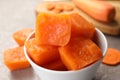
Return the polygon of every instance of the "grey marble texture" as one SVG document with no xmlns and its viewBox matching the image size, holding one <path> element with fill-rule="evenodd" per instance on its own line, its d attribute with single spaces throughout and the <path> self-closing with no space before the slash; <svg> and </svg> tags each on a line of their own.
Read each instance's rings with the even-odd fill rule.
<svg viewBox="0 0 120 80">
<path fill-rule="evenodd" d="M 15 42 L 12 37 L 12 34 L 17 30 L 21 29 L 25 27 L 28 27 L 35 28 L 35 16 L 34 9 L 36 5 L 40 2 L 42 1 L 38 0 L 0 0 L 0 80 L 40 80 L 38 76 L 35 73 L 32 68 L 24 69 L 25 70 L 12 71 L 14 72 L 9 71 L 9 69 L 4 65 L 3 60 L 3 54 L 4 50 L 10 48 L 18 46 Z M 120 80 L 120 65 L 114 66 L 110 66 L 102 64 L 101 64 L 97 71 L 96 76 L 95 74 L 94 80 Z M 120 51 L 120 36 L 113 36 L 105 35 L 107 38 L 109 47 L 113 47 L 119 49 Z"/>
</svg>

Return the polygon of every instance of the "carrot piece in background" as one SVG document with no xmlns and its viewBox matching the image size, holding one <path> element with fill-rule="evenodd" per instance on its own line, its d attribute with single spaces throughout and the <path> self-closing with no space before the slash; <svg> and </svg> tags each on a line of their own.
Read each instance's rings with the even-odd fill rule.
<svg viewBox="0 0 120 80">
<path fill-rule="evenodd" d="M 55 7 L 55 3 L 48 3 L 47 2 L 46 7 L 48 10 L 53 10 Z"/>
<path fill-rule="evenodd" d="M 72 0 L 75 5 L 80 9 L 86 13 L 93 18 L 99 21 L 106 22 L 110 22 L 114 20 L 116 12 L 115 7 L 113 6 L 109 3 L 105 1 L 101 0 L 86 0 L 88 1 L 84 0 Z"/>
<path fill-rule="evenodd" d="M 74 8 L 73 5 L 72 5 L 68 3 L 64 3 L 61 2 L 57 3 L 46 3 L 46 6 L 47 10 L 52 11 L 56 13 L 60 13 L 64 11 L 73 11 Z"/>
<path fill-rule="evenodd" d="M 13 36 L 14 40 L 19 44 L 17 45 L 23 46 L 25 41 L 27 37 L 33 30 L 32 28 L 24 28 L 22 29 L 17 31 L 13 33 Z"/>
<path fill-rule="evenodd" d="M 42 65 L 50 62 L 59 58 L 59 56 L 58 47 L 49 45 L 37 45 L 36 42 L 35 38 L 33 38 L 29 39 L 29 40 L 25 42 L 26 50 L 27 50 L 29 55 L 33 61 L 37 64 L 41 66 Z"/>
<path fill-rule="evenodd" d="M 80 36 L 78 37 L 83 36 L 81 37 L 91 38 L 92 39 L 94 35 L 95 31 L 95 26 L 91 25 L 93 24 L 91 23 L 86 20 L 81 16 L 77 13 L 72 13 L 71 15 L 70 13 L 71 19 L 71 35 L 75 37 L 76 36 Z"/>
<path fill-rule="evenodd" d="M 108 48 L 108 50 L 104 58 L 103 59 L 103 63 L 105 64 L 112 65 L 116 65 L 120 63 L 120 51 L 114 48 Z"/>
<path fill-rule="evenodd" d="M 65 45 L 69 42 L 71 34 L 71 23 L 70 16 L 67 14 L 59 14 L 45 13 L 41 13 L 37 16 L 36 23 L 36 30 L 35 35 L 36 41 L 38 45 L 42 44 L 47 45 L 64 46 Z"/>
<path fill-rule="evenodd" d="M 64 3 L 63 6 L 64 11 L 73 11 L 74 10 L 74 6 L 68 3 Z"/>
<path fill-rule="evenodd" d="M 59 9 L 56 8 L 53 10 L 52 11 L 57 14 L 62 12 L 64 10 L 57 8 Z"/>
<path fill-rule="evenodd" d="M 62 61 L 69 71 L 70 70 L 78 70 L 87 66 L 95 62 L 101 58 L 102 56 L 102 51 L 100 49 L 92 40 L 78 37 L 74 38 L 72 38 L 70 42 L 65 46 L 59 48 L 60 56 Z"/>
<path fill-rule="evenodd" d="M 11 71 L 16 70 L 17 70 L 30 67 L 30 65 L 24 54 L 23 49 L 23 47 L 17 47 L 9 49 L 8 49 L 4 51 L 4 63 Z"/>
<path fill-rule="evenodd" d="M 63 12 L 64 8 L 63 10 L 63 4 L 61 3 L 57 3 L 54 10 L 52 10 L 56 13 L 58 13 Z"/>
<path fill-rule="evenodd" d="M 58 59 L 56 60 L 51 62 L 47 64 L 44 64 L 43 67 L 51 70 L 63 71 L 67 70 L 65 66 L 61 60 L 62 59 Z"/>
</svg>

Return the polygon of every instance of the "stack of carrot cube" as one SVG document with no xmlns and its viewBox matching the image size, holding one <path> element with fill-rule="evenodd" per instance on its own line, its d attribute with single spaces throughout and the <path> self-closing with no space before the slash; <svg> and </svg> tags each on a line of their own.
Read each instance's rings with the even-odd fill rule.
<svg viewBox="0 0 120 80">
<path fill-rule="evenodd" d="M 32 38 L 25 42 L 26 37 L 34 30 L 27 31 L 29 30 L 22 30 L 15 33 L 14 34 L 13 36 L 15 40 L 19 45 L 19 47 L 11 49 L 6 50 L 4 53 L 4 61 L 10 70 L 15 70 L 29 67 L 30 65 L 24 55 L 22 46 L 25 45 L 29 56 L 36 64 L 42 67 L 53 70 L 57 70 L 61 71 L 66 70 L 79 70 L 99 60 L 102 56 L 102 52 L 100 49 L 93 40 L 94 40 L 95 31 L 95 27 L 90 23 L 78 14 L 77 13 L 67 14 L 61 14 L 45 13 L 41 13 L 37 16 L 36 20 L 35 37 Z"/>
<path fill-rule="evenodd" d="M 17 42 L 18 46 L 17 46 L 13 48 L 8 49 L 4 51 L 4 62 L 5 64 L 11 71 L 16 70 L 22 69 L 30 67 L 30 65 L 24 54 L 23 48 L 24 44 L 25 41 L 28 35 L 32 32 L 33 32 L 33 29 L 29 28 L 24 28 L 22 29 L 17 31 L 13 33 L 13 37 L 16 42 Z"/>
<path fill-rule="evenodd" d="M 90 23 L 83 18 L 78 14 L 77 13 L 71 14 L 62 14 L 44 13 L 40 13 L 37 17 L 36 22 L 35 37 L 28 40 L 25 44 L 26 47 L 29 55 L 32 60 L 37 64 L 40 66 L 50 69 L 55 70 L 78 70 L 87 66 L 99 60 L 102 56 L 102 52 L 98 46 L 93 42 L 95 31 L 95 27 Z"/>
</svg>

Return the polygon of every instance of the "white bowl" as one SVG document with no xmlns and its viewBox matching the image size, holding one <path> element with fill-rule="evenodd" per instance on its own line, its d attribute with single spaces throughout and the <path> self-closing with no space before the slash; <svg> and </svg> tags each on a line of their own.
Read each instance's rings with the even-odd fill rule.
<svg viewBox="0 0 120 80">
<path fill-rule="evenodd" d="M 33 62 L 28 55 L 26 49 L 25 45 L 24 48 L 24 53 L 29 62 L 37 74 L 41 79 L 42 80 L 91 80 L 94 76 L 96 72 L 97 69 L 101 63 L 103 58 L 102 58 L 98 61 L 82 69 L 74 71 L 56 71 L 47 69 L 40 66 Z M 103 57 L 104 56 L 107 50 L 107 41 L 104 35 L 100 30 L 96 29 L 96 36 L 95 38 L 96 42 L 101 49 L 103 53 Z M 33 32 L 27 37 L 26 41 L 28 41 L 33 35 L 34 37 L 35 32 Z"/>
</svg>

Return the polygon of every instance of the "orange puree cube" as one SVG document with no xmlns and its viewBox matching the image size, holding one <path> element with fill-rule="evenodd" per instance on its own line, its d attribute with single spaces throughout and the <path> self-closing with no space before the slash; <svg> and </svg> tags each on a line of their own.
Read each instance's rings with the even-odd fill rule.
<svg viewBox="0 0 120 80">
<path fill-rule="evenodd" d="M 67 70 L 65 66 L 61 60 L 62 59 L 58 59 L 56 60 L 55 60 L 47 64 L 43 65 L 43 67 L 51 70 L 63 71 Z"/>
<path fill-rule="evenodd" d="M 9 49 L 8 49 L 4 51 L 4 62 L 5 64 L 11 71 L 21 69 L 30 67 L 30 65 L 24 54 L 23 49 L 23 47 L 17 47 Z"/>
<path fill-rule="evenodd" d="M 13 37 L 18 44 L 18 45 L 23 46 L 25 41 L 27 37 L 33 30 L 32 28 L 23 28 L 23 29 L 16 31 L 13 35 Z"/>
<path fill-rule="evenodd" d="M 72 13 L 71 15 L 70 13 L 71 19 L 71 26 L 72 24 L 71 28 L 71 32 L 72 30 L 71 35 L 74 36 L 80 36 L 88 38 L 93 38 L 95 32 L 95 28 L 92 23 L 90 23 L 81 16 L 80 15 L 76 13 Z"/>
<path fill-rule="evenodd" d="M 36 43 L 36 39 L 34 38 L 29 39 L 26 43 L 25 41 L 25 45 L 29 55 L 34 62 L 39 65 L 42 65 L 50 62 L 59 58 L 60 57 L 59 54 L 58 47 L 49 45 L 37 45 Z"/>
<path fill-rule="evenodd" d="M 102 56 L 102 52 L 98 46 L 91 40 L 87 38 L 86 39 L 84 38 L 74 37 L 76 38 L 72 38 L 70 42 L 65 46 L 59 48 L 60 55 L 63 62 L 69 71 L 70 70 L 78 70 L 87 66 L 95 62 L 101 58 Z"/>
<path fill-rule="evenodd" d="M 35 35 L 36 41 L 39 46 L 41 44 L 48 45 L 63 46 L 67 44 L 69 42 L 71 34 L 71 23 L 70 16 L 67 14 L 62 14 L 46 13 L 41 13 L 37 16 L 36 23 L 36 30 Z"/>
</svg>

